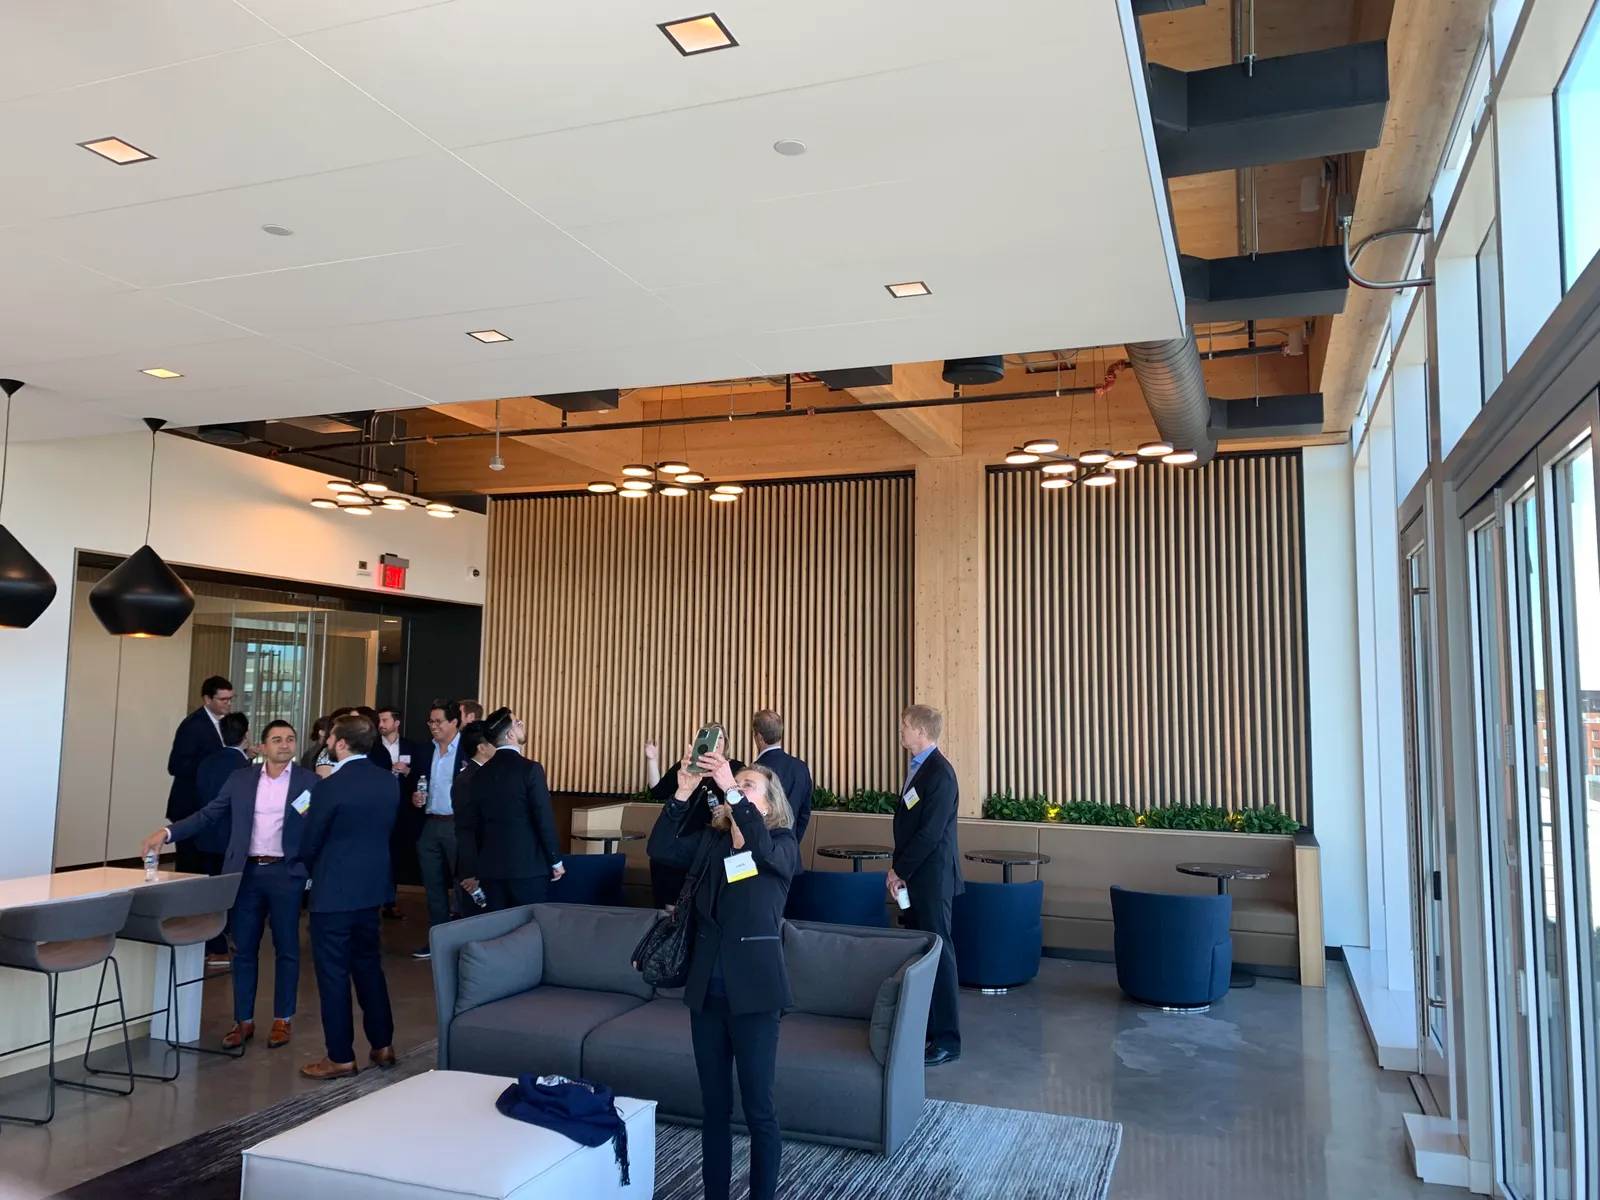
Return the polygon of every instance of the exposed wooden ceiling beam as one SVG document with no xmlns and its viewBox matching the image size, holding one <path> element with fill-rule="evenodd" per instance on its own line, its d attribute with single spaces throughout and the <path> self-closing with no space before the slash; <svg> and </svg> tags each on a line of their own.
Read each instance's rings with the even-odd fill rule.
<svg viewBox="0 0 1600 1200">
<path fill-rule="evenodd" d="M 623 464 L 639 460 L 642 445 L 639 430 L 544 436 L 525 439 L 527 444 L 545 453 L 577 463 L 607 478 L 618 475 Z M 501 427 L 510 429 L 555 426 L 560 422 L 558 409 L 530 397 L 513 397 L 499 400 Z M 496 401 L 476 401 L 466 403 L 432 406 L 432 410 L 483 429 L 494 429 Z M 640 404 L 626 396 L 619 404 L 619 412 L 626 410 L 632 419 L 639 417 Z M 587 424 L 593 419 L 580 414 L 568 423 Z"/>
<path fill-rule="evenodd" d="M 955 407 L 933 409 L 877 412 L 877 416 L 907 439 L 927 457 L 951 457 L 961 455 L 963 446 L 962 409 Z M 892 382 L 886 385 L 847 389 L 848 394 L 862 403 L 932 399 L 952 395 L 951 385 L 943 381 L 941 361 L 894 365 Z"/>
</svg>

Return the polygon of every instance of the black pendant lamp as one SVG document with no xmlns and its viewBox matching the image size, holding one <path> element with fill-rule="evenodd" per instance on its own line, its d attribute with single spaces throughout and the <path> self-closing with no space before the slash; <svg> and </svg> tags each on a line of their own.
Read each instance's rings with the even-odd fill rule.
<svg viewBox="0 0 1600 1200">
<path fill-rule="evenodd" d="M 89 593 L 89 605 L 105 629 L 116 637 L 171 637 L 192 614 L 195 604 L 192 592 L 148 544 L 153 491 L 156 434 L 166 423 L 163 419 L 146 417 L 144 421 L 152 433 L 150 479 L 147 494 L 146 543 L 100 581 Z"/>
<path fill-rule="evenodd" d="M 56 596 L 57 586 L 53 578 L 38 560 L 33 557 L 4 526 L 0 523 L 0 628 L 28 628 L 44 611 Z M 0 511 L 3 507 L 6 468 L 8 463 L 12 396 L 25 385 L 14 379 L 0 379 L 0 388 L 6 396 L 6 414 L 4 442 L 0 449 Z"/>
</svg>

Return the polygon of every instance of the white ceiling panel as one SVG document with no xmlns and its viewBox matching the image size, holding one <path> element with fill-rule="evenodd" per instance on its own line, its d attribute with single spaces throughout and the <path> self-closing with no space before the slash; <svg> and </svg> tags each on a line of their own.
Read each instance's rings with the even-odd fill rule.
<svg viewBox="0 0 1600 1200">
<path fill-rule="evenodd" d="M 281 34 L 289 36 L 330 28 L 415 9 L 452 3 L 454 0 L 240 0 L 240 6 L 251 11 Z"/>
<path fill-rule="evenodd" d="M 8 372 L 40 363 L 141 351 L 155 353 L 172 347 L 245 337 L 248 332 L 212 316 L 173 303 L 155 293 L 133 291 L 101 296 L 58 297 L 43 294 L 19 295 L 0 290 L 0 361 Z"/>
<path fill-rule="evenodd" d="M 414 407 L 427 402 L 425 398 L 355 372 L 295 380 L 265 380 L 245 386 L 168 394 L 159 404 L 135 411 L 138 406 L 115 402 L 91 405 L 98 412 L 120 415 L 129 420 L 142 415 L 162 416 L 175 426 L 202 424 L 248 416 L 260 417 L 269 412 L 278 417 Z"/>
</svg>

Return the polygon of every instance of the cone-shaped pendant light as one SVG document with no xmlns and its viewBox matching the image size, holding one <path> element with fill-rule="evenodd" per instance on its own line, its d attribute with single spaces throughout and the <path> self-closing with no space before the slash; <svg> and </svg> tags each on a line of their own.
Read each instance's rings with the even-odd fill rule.
<svg viewBox="0 0 1600 1200">
<path fill-rule="evenodd" d="M 44 612 L 56 595 L 57 585 L 44 566 L 28 552 L 0 522 L 0 628 L 28 628 Z M 0 379 L 0 390 L 4 391 L 6 399 L 4 442 L 0 449 L 0 512 L 3 508 L 6 468 L 9 458 L 9 440 L 12 396 L 25 385 L 13 379 Z"/>
<path fill-rule="evenodd" d="M 152 503 L 156 435 L 166 422 L 158 418 L 144 418 L 152 434 L 150 480 L 147 501 L 146 543 L 99 582 L 89 593 L 90 607 L 105 629 L 114 636 L 137 637 L 171 637 L 192 614 L 195 604 L 192 592 L 148 544 Z"/>
</svg>

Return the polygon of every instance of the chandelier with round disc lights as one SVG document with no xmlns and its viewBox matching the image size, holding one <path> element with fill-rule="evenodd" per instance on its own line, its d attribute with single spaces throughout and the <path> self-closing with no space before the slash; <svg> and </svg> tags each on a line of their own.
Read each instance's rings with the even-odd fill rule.
<svg viewBox="0 0 1600 1200">
<path fill-rule="evenodd" d="M 1084 449 L 1075 455 L 1063 453 L 1057 439 L 1038 436 L 1013 449 L 1004 458 L 1009 465 L 1036 467 L 1041 477 L 1041 487 L 1052 490 L 1064 489 L 1079 484 L 1089 487 L 1107 487 L 1115 484 L 1120 473 L 1144 465 L 1158 463 L 1174 466 L 1192 465 L 1199 457 L 1192 449 L 1180 449 L 1163 440 L 1145 442 L 1132 452 L 1121 452 L 1100 448 Z"/>
<path fill-rule="evenodd" d="M 640 499 L 653 495 L 676 498 L 687 496 L 693 491 L 709 492 L 709 500 L 724 503 L 735 501 L 745 488 L 734 484 L 711 484 L 704 474 L 691 468 L 687 462 L 680 459 L 670 459 L 659 462 L 627 464 L 621 468 L 622 481 L 595 480 L 587 485 L 587 491 L 597 494 L 614 494 L 625 498 Z"/>
<path fill-rule="evenodd" d="M 454 518 L 459 510 L 451 504 L 427 500 L 395 491 L 386 484 L 373 480 L 359 481 L 341 478 L 327 480 L 330 496 L 319 496 L 309 500 L 312 507 L 323 509 L 339 509 L 353 516 L 367 517 L 376 511 L 402 511 L 412 508 L 421 508 L 431 517 L 446 519 Z"/>
</svg>

